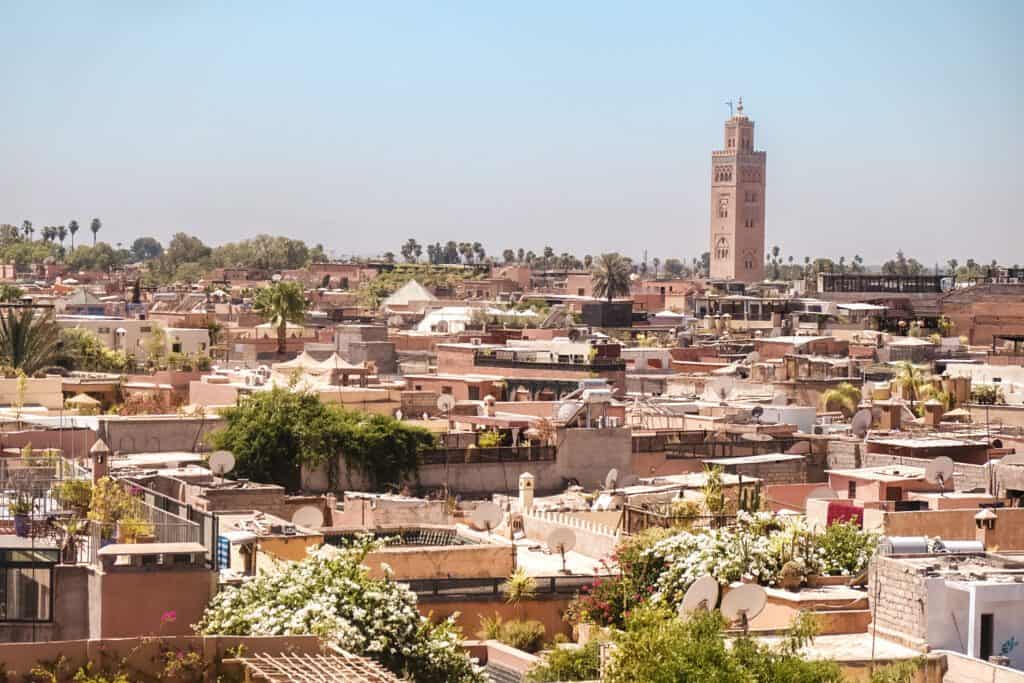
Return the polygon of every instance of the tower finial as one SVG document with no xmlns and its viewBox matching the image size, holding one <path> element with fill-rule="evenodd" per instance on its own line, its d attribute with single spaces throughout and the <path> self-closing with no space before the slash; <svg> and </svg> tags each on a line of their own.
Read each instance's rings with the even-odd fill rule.
<svg viewBox="0 0 1024 683">
<path fill-rule="evenodd" d="M 741 95 L 738 99 L 737 106 L 736 105 L 738 115 L 742 115 L 744 110 L 742 97 Z"/>
</svg>

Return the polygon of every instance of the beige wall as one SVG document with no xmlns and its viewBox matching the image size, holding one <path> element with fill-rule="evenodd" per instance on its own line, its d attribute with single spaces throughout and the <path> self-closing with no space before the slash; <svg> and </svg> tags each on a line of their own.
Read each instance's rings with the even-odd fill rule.
<svg viewBox="0 0 1024 683">
<path fill-rule="evenodd" d="M 203 568 L 183 569 L 153 571 L 142 569 L 119 569 L 109 573 L 95 575 L 100 593 L 98 621 L 100 629 L 98 636 L 105 638 L 132 637 L 143 635 L 186 635 L 192 633 L 191 624 L 198 623 L 216 588 L 217 573 Z M 172 610 L 177 614 L 176 622 L 169 624 L 161 624 L 163 613 Z"/>
<path fill-rule="evenodd" d="M 395 578 L 399 580 L 461 578 L 507 578 L 515 569 L 515 549 L 513 545 L 497 544 L 481 544 L 477 545 L 433 547 L 418 546 L 400 547 L 389 547 L 370 553 L 364 562 L 373 577 L 379 578 L 385 575 L 380 563 L 386 563 L 394 573 Z"/>
<path fill-rule="evenodd" d="M 49 377 L 45 378 L 25 378 L 25 393 L 21 399 L 23 404 L 27 408 L 41 406 L 51 410 L 59 410 L 63 407 L 62 379 L 58 377 Z M 0 403 L 14 406 L 19 399 L 18 392 L 19 379 L 15 378 L 1 378 L 0 383 Z"/>
</svg>

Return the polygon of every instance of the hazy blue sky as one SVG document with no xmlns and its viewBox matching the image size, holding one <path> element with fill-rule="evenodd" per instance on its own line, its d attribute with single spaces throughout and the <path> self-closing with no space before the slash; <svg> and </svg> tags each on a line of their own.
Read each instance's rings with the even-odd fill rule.
<svg viewBox="0 0 1024 683">
<path fill-rule="evenodd" d="M 758 146 L 768 151 L 767 238 L 787 255 L 861 255 L 875 263 L 901 249 L 929 264 L 950 257 L 1024 262 L 1022 106 L 1024 1 L 731 3 L 478 2 L 16 2 L 0 0 L 0 93 L 0 223 L 31 219 L 38 226 L 103 217 L 102 240 L 127 242 L 141 234 L 165 239 L 182 229 L 215 244 L 265 232 L 300 237 L 340 254 L 396 251 L 403 239 L 480 241 L 494 254 L 507 247 L 638 254 L 691 256 L 707 249 L 710 150 L 719 145 L 727 101 L 741 95 L 758 128 Z"/>
</svg>

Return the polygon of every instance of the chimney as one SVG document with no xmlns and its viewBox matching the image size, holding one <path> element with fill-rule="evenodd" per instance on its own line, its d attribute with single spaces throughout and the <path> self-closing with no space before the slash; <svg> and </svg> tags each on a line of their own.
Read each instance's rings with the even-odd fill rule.
<svg viewBox="0 0 1024 683">
<path fill-rule="evenodd" d="M 938 427 L 945 412 L 944 405 L 939 401 L 933 398 L 924 403 L 924 415 L 925 423 L 932 427 Z"/>
</svg>

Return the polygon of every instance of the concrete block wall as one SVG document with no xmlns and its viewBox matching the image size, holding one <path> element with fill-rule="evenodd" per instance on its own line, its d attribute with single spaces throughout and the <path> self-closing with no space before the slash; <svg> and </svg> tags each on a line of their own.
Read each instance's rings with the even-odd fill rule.
<svg viewBox="0 0 1024 683">
<path fill-rule="evenodd" d="M 924 577 L 919 575 L 911 566 L 889 557 L 875 556 L 869 572 L 869 603 L 875 615 L 875 622 L 879 633 L 912 647 L 924 647 L 927 642 L 927 592 Z"/>
</svg>

